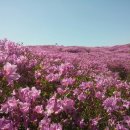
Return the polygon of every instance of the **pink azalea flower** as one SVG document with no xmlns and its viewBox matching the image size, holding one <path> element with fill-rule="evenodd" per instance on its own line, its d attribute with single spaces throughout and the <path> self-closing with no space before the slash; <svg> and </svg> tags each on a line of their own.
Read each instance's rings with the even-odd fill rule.
<svg viewBox="0 0 130 130">
<path fill-rule="evenodd" d="M 62 128 L 61 124 L 57 123 L 52 123 L 51 125 L 51 121 L 50 118 L 46 117 L 40 121 L 39 125 L 39 129 L 42 130 L 62 130 Z"/>
<path fill-rule="evenodd" d="M 119 99 L 115 97 L 111 97 L 107 98 L 106 100 L 104 100 L 103 104 L 104 108 L 108 111 L 106 112 L 111 112 L 119 108 L 119 106 L 117 106 L 117 104 L 120 99 Z"/>
<path fill-rule="evenodd" d="M 104 93 L 102 92 L 98 91 L 95 93 L 95 97 L 101 100 L 105 97 Z"/>
<path fill-rule="evenodd" d="M 20 102 L 19 105 L 20 103 L 20 108 L 21 112 L 26 113 L 28 113 L 30 108 L 30 103 L 24 102 Z"/>
<path fill-rule="evenodd" d="M 78 100 L 80 101 L 84 101 L 86 98 L 86 94 L 82 93 L 79 95 L 78 96 Z"/>
<path fill-rule="evenodd" d="M 57 93 L 61 95 L 66 93 L 68 90 L 66 88 L 62 87 L 58 87 L 57 89 Z"/>
<path fill-rule="evenodd" d="M 17 80 L 21 77 L 20 76 L 17 72 L 16 74 L 17 69 L 17 65 L 13 65 L 8 62 L 4 65 L 4 75 L 6 78 L 9 84 L 13 84 L 13 81 Z"/>
<path fill-rule="evenodd" d="M 130 126 L 130 116 L 125 116 L 124 118 L 124 122 L 126 122 L 129 128 Z"/>
<path fill-rule="evenodd" d="M 56 74 L 51 73 L 46 76 L 46 80 L 50 82 L 58 81 L 60 78 L 60 74 L 56 73 Z"/>
<path fill-rule="evenodd" d="M 73 84 L 75 81 L 75 79 L 74 79 L 70 77 L 71 78 L 64 78 L 61 82 L 62 85 L 68 87 L 66 86 L 72 85 L 73 85 Z"/>
<path fill-rule="evenodd" d="M 34 111 L 39 114 L 42 114 L 43 113 L 43 109 L 42 105 L 37 105 L 39 106 L 35 106 Z"/>
<path fill-rule="evenodd" d="M 35 77 L 37 80 L 40 76 L 41 78 L 41 73 L 39 71 L 35 71 Z"/>
<path fill-rule="evenodd" d="M 42 130 L 49 130 L 51 120 L 49 119 L 51 118 L 45 117 L 40 121 L 39 125 L 39 129 Z"/>
<path fill-rule="evenodd" d="M 50 129 L 48 130 L 62 130 L 62 126 L 58 123 L 59 124 L 56 123 L 54 123 L 50 125 Z"/>
<path fill-rule="evenodd" d="M 53 113 L 57 114 L 61 112 L 63 109 L 61 102 L 62 101 L 58 99 L 57 100 L 56 95 L 55 95 L 51 97 L 48 101 L 46 108 L 46 112 L 45 112 L 47 116 L 51 115 Z"/>
<path fill-rule="evenodd" d="M 119 122 L 116 126 L 116 130 L 130 130 L 128 129 L 122 124 L 119 124 Z"/>
<path fill-rule="evenodd" d="M 20 100 L 16 100 L 15 97 L 11 97 L 10 99 L 9 97 L 7 101 L 5 101 L 7 102 L 1 105 L 1 110 L 6 113 L 10 112 L 15 109 L 17 108 L 19 101 Z"/>
<path fill-rule="evenodd" d="M 13 126 L 13 122 L 11 120 L 7 120 L 4 118 L 0 118 L 0 130 L 14 130 Z"/>
<path fill-rule="evenodd" d="M 18 102 L 20 101 L 16 100 L 13 96 L 11 99 L 10 97 L 7 101 L 8 106 L 10 109 L 14 109 L 17 108 Z"/>
<path fill-rule="evenodd" d="M 34 87 L 32 87 L 28 95 L 29 95 L 29 96 L 34 102 L 36 99 L 36 98 L 40 97 L 41 90 L 38 90 Z"/>
<path fill-rule="evenodd" d="M 21 56 L 17 58 L 16 62 L 19 64 L 22 64 L 27 62 L 27 57 L 22 55 Z"/>
<path fill-rule="evenodd" d="M 64 100 L 62 100 L 62 105 L 64 110 L 73 110 L 74 108 L 75 103 L 74 100 L 68 98 L 64 98 Z"/>
<path fill-rule="evenodd" d="M 61 75 L 66 73 L 75 68 L 74 67 L 72 64 L 68 63 L 63 63 L 65 64 L 61 64 L 59 67 L 59 72 Z"/>
<path fill-rule="evenodd" d="M 25 87 L 27 88 L 20 88 L 19 91 L 19 97 L 22 101 L 26 102 L 30 102 L 30 98 L 29 94 L 30 90 L 29 87 Z"/>
<path fill-rule="evenodd" d="M 22 101 L 27 102 L 35 101 L 37 97 L 38 98 L 40 96 L 41 90 L 38 90 L 34 87 L 31 88 L 31 91 L 29 87 L 25 87 L 27 88 L 21 88 L 19 91 L 19 96 Z"/>
</svg>

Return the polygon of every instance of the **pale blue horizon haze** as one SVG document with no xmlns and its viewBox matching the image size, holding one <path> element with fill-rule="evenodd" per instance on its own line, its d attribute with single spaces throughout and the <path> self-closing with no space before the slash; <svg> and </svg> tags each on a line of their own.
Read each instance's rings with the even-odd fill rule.
<svg viewBox="0 0 130 130">
<path fill-rule="evenodd" d="M 13 41 L 21 43 L 25 45 L 54 45 L 58 42 L 58 45 L 71 46 L 107 46 L 120 45 L 130 43 L 130 0 L 0 0 L 0 39 L 6 38 Z"/>
</svg>

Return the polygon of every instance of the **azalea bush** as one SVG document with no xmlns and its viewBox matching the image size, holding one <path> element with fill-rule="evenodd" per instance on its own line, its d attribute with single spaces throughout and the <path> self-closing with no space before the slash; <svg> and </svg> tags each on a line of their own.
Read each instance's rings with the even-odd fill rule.
<svg viewBox="0 0 130 130">
<path fill-rule="evenodd" d="M 3 130 L 129 130 L 130 126 L 130 81 L 129 77 L 130 73 L 130 50 L 129 46 L 122 48 L 127 51 L 122 50 L 118 47 L 104 48 L 77 48 L 57 47 L 59 46 L 42 48 L 34 47 L 26 47 L 5 39 L 0 41 L 0 129 Z"/>
</svg>

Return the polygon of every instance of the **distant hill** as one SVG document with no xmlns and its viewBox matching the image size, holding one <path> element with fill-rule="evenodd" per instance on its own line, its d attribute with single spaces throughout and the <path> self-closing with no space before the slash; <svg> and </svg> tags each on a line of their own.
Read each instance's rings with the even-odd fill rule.
<svg viewBox="0 0 130 130">
<path fill-rule="evenodd" d="M 107 47 L 103 46 L 105 47 L 91 47 L 75 46 L 66 46 L 50 45 L 44 45 L 30 46 L 26 46 L 29 48 L 34 51 L 40 51 L 38 52 L 47 51 L 64 52 L 77 53 L 86 53 L 84 52 L 90 53 L 92 50 L 92 52 L 95 51 L 111 51 L 118 52 L 122 53 L 120 52 L 124 52 L 126 53 L 130 51 L 130 43 L 123 45 L 118 45 L 109 47 L 105 46 Z"/>
</svg>

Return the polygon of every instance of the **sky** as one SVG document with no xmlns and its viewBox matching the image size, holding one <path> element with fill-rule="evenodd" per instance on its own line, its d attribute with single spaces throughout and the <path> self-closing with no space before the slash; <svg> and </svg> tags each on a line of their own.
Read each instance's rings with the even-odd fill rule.
<svg viewBox="0 0 130 130">
<path fill-rule="evenodd" d="M 25 45 L 55 45 L 55 44 L 67 46 L 109 46 L 125 44 L 130 43 L 130 0 L 0 0 L 0 39 L 6 38 L 13 41 L 21 43 Z"/>
</svg>

